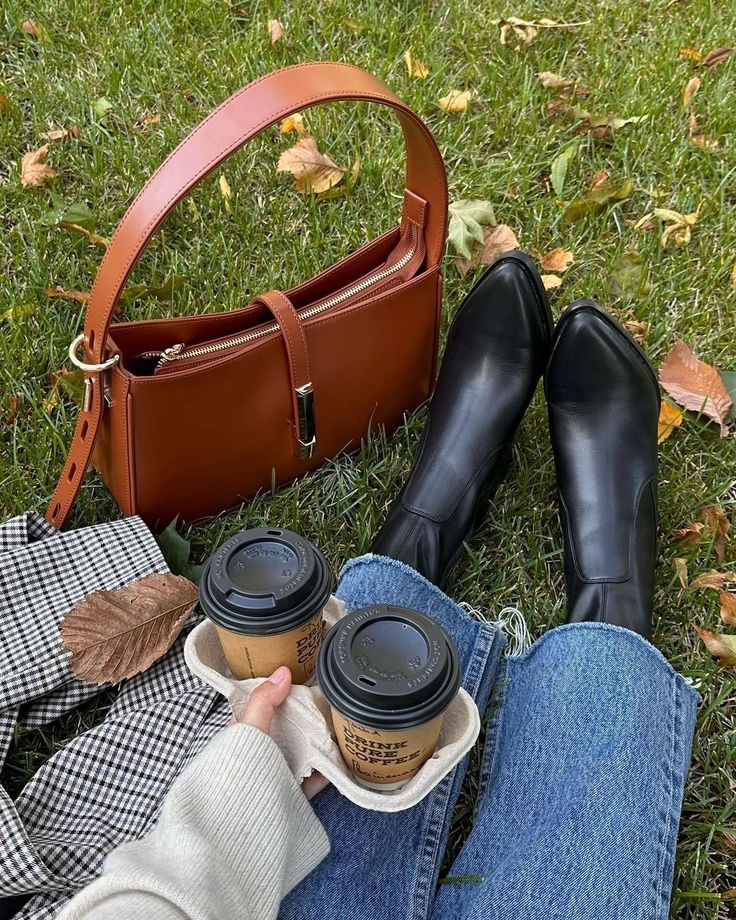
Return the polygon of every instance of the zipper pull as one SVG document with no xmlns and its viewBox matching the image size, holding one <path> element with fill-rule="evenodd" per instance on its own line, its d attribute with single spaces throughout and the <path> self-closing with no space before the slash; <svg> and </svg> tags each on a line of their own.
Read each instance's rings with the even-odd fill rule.
<svg viewBox="0 0 736 920">
<path fill-rule="evenodd" d="M 161 352 L 156 368 L 157 369 L 165 364 L 175 360 L 181 353 L 185 347 L 184 343 L 178 343 L 168 347 Z"/>
</svg>

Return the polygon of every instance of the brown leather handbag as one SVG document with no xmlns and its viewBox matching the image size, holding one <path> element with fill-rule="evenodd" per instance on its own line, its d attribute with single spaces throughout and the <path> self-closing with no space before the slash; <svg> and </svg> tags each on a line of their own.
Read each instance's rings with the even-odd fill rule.
<svg viewBox="0 0 736 920">
<path fill-rule="evenodd" d="M 68 459 L 47 511 L 47 519 L 60 528 L 67 518 L 91 459 L 125 514 L 140 514 L 151 526 L 164 526 L 176 516 L 190 522 L 219 513 L 274 485 L 291 481 L 328 458 L 357 445 L 370 429 L 380 425 L 392 430 L 408 411 L 427 399 L 434 383 L 441 301 L 440 261 L 444 250 L 447 213 L 446 177 L 442 158 L 428 127 L 377 78 L 352 66 L 336 63 L 309 63 L 286 68 L 253 81 L 218 107 L 175 149 L 147 183 L 124 215 L 101 263 L 90 296 L 83 334 L 72 343 L 69 356 L 85 373 L 85 394 Z M 116 302 L 142 250 L 172 209 L 193 187 L 254 135 L 300 109 L 337 100 L 362 100 L 395 109 L 405 136 L 407 169 L 401 224 L 291 291 L 266 291 L 242 309 L 214 314 L 110 324 Z"/>
</svg>

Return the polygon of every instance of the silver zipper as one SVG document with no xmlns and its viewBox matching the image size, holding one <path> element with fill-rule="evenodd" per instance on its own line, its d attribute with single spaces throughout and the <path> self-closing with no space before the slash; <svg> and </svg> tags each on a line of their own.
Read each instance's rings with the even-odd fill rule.
<svg viewBox="0 0 736 920">
<path fill-rule="evenodd" d="M 279 329 L 278 324 L 274 322 L 248 333 L 244 333 L 216 342 L 199 346 L 187 347 L 181 342 L 167 348 L 160 352 L 145 352 L 142 357 L 158 358 L 156 369 L 180 359 L 202 357 L 254 341 Z M 409 250 L 398 260 L 390 266 L 371 275 L 320 303 L 299 312 L 300 319 L 309 319 L 338 305 L 401 270 L 410 262 L 417 250 L 417 233 L 414 224 L 410 224 L 412 240 Z"/>
</svg>

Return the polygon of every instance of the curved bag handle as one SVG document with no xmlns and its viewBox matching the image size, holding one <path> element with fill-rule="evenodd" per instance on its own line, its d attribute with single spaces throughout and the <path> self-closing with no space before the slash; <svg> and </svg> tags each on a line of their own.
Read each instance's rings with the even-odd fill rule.
<svg viewBox="0 0 736 920">
<path fill-rule="evenodd" d="M 46 519 L 61 528 L 68 517 L 90 460 L 104 409 L 102 373 L 117 362 L 117 356 L 106 358 L 107 336 L 115 305 L 132 270 L 149 240 L 180 200 L 208 174 L 255 135 L 292 113 L 313 105 L 348 100 L 373 102 L 396 110 L 402 127 L 406 145 L 406 189 L 428 201 L 426 232 L 427 264 L 434 267 L 441 259 L 445 244 L 447 205 L 447 181 L 442 157 L 428 126 L 378 78 L 350 64 L 319 62 L 291 66 L 271 73 L 252 82 L 223 102 L 178 145 L 144 186 L 123 217 L 100 264 L 88 301 L 84 332 L 74 345 L 84 344 L 89 362 L 81 365 L 85 371 L 85 396 L 66 463 L 47 510 Z"/>
</svg>

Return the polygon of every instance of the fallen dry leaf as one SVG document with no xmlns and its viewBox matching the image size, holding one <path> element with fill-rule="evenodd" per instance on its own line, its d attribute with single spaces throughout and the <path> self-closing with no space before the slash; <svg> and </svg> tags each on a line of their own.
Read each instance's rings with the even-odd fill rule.
<svg viewBox="0 0 736 920">
<path fill-rule="evenodd" d="M 83 372 L 79 369 L 75 368 L 70 370 L 62 369 L 51 375 L 49 391 L 42 403 L 43 410 L 48 414 L 60 404 L 62 395 L 66 394 L 77 402 L 81 401 L 84 379 Z"/>
<path fill-rule="evenodd" d="M 693 76 L 686 85 L 683 91 L 682 100 L 685 107 L 689 104 L 695 94 L 698 90 L 701 84 L 700 78 L 696 76 Z"/>
<path fill-rule="evenodd" d="M 44 139 L 50 141 L 60 141 L 68 138 L 79 139 L 80 135 L 80 129 L 76 124 L 64 129 L 54 129 L 47 132 L 43 135 Z"/>
<path fill-rule="evenodd" d="M 274 46 L 281 40 L 285 33 L 284 27 L 280 21 L 276 19 L 269 19 L 267 23 L 267 30 L 272 46 Z"/>
<path fill-rule="evenodd" d="M 565 88 L 574 85 L 576 81 L 564 77 L 555 73 L 548 71 L 544 71 L 537 74 L 539 80 L 545 88 Z"/>
<path fill-rule="evenodd" d="M 556 117 L 562 113 L 562 112 L 567 110 L 568 104 L 563 98 L 557 98 L 547 103 L 547 112 L 552 117 Z"/>
<path fill-rule="evenodd" d="M 547 272 L 556 273 L 564 273 L 574 260 L 572 252 L 561 247 L 557 247 L 549 251 L 541 258 L 540 263 L 542 269 Z"/>
<path fill-rule="evenodd" d="M 711 67 L 721 63 L 727 59 L 731 54 L 733 49 L 729 47 L 718 47 L 707 53 L 700 61 L 700 66 L 707 67 Z"/>
<path fill-rule="evenodd" d="M 710 505 L 702 509 L 699 516 L 712 536 L 714 541 L 714 549 L 719 563 L 723 563 L 725 558 L 725 544 L 726 538 L 731 526 L 724 510 L 718 505 Z"/>
<path fill-rule="evenodd" d="M 663 443 L 673 433 L 674 429 L 681 426 L 683 421 L 684 415 L 683 411 L 665 400 L 661 402 L 658 424 L 658 444 Z"/>
<path fill-rule="evenodd" d="M 681 47 L 678 52 L 678 58 L 681 60 L 689 60 L 693 62 L 697 62 L 701 59 L 701 55 L 699 51 L 692 47 Z"/>
<path fill-rule="evenodd" d="M 25 187 L 41 187 L 50 179 L 58 176 L 57 170 L 45 163 L 50 147 L 48 143 L 36 150 L 30 151 L 22 156 L 21 167 L 21 184 Z"/>
<path fill-rule="evenodd" d="M 2 407 L 2 420 L 4 425 L 9 426 L 13 425 L 18 415 L 19 410 L 22 404 L 23 399 L 21 395 L 10 393 L 4 399 L 4 403 Z"/>
<path fill-rule="evenodd" d="M 138 126 L 144 128 L 160 123 L 161 119 L 161 115 L 153 112 L 147 112 L 138 118 L 137 123 Z"/>
<path fill-rule="evenodd" d="M 81 303 L 86 303 L 90 296 L 89 292 L 85 292 L 76 290 L 67 290 L 59 286 L 45 289 L 45 294 L 51 298 L 62 298 L 71 299 Z"/>
<path fill-rule="evenodd" d="M 703 539 L 703 532 L 705 525 L 699 522 L 696 522 L 681 528 L 676 529 L 673 533 L 673 538 L 681 548 L 689 548 L 698 544 Z"/>
<path fill-rule="evenodd" d="M 733 289 L 736 290 L 736 263 L 735 263 L 732 270 L 731 275 L 731 281 Z"/>
<path fill-rule="evenodd" d="M 76 604 L 60 623 L 63 647 L 72 652 L 70 666 L 75 675 L 88 684 L 113 684 L 146 670 L 170 648 L 197 602 L 198 594 L 196 586 L 183 577 L 167 573 L 148 575 L 113 591 L 103 590 L 92 593 Z"/>
<path fill-rule="evenodd" d="M 460 90 L 452 90 L 445 96 L 441 97 L 438 101 L 438 105 L 445 111 L 449 113 L 460 113 L 466 111 L 471 100 L 472 96 L 472 91 L 468 90 L 458 91 Z"/>
<path fill-rule="evenodd" d="M 489 265 L 506 252 L 518 248 L 519 242 L 514 232 L 508 225 L 500 224 L 493 226 L 486 226 L 482 227 L 483 237 L 483 245 L 468 260 L 456 255 L 453 260 L 456 267 L 462 276 L 479 266 L 485 266 Z"/>
<path fill-rule="evenodd" d="M 726 591 L 721 590 L 719 593 L 721 607 L 720 608 L 720 613 L 722 621 L 728 626 L 736 625 L 736 594 Z"/>
<path fill-rule="evenodd" d="M 572 29 L 587 25 L 589 21 L 575 22 L 566 22 L 545 18 L 537 20 L 525 20 L 518 17 L 505 17 L 507 18 L 491 19 L 489 23 L 500 26 L 500 40 L 502 45 L 507 45 L 509 37 L 513 35 L 523 44 L 532 44 L 541 29 Z"/>
<path fill-rule="evenodd" d="M 77 232 L 83 235 L 93 244 L 106 248 L 109 246 L 110 240 L 100 235 L 86 227 L 71 221 L 62 220 L 58 222 L 58 226 Z"/>
<path fill-rule="evenodd" d="M 726 424 L 732 405 L 732 400 L 718 372 L 708 364 L 698 359 L 692 351 L 682 340 L 678 340 L 665 358 L 659 370 L 659 380 L 663 388 L 677 403 L 692 411 L 703 414 L 720 425 L 721 436 L 725 437 L 728 430 Z"/>
<path fill-rule="evenodd" d="M 413 56 L 411 47 L 404 53 L 404 60 L 410 77 L 413 77 L 419 79 L 426 79 L 429 74 L 429 69 L 423 61 Z"/>
<path fill-rule="evenodd" d="M 662 246 L 666 247 L 671 236 L 677 248 L 689 244 L 691 239 L 691 229 L 697 222 L 699 218 L 699 210 L 686 214 L 664 208 L 655 208 L 651 214 L 666 223 L 661 239 Z"/>
<path fill-rule="evenodd" d="M 718 147 L 720 143 L 718 139 L 709 136 L 702 133 L 690 134 L 690 141 L 695 145 L 705 149 Z"/>
<path fill-rule="evenodd" d="M 30 19 L 23 20 L 21 24 L 21 30 L 26 34 L 36 38 L 45 39 L 48 34 L 46 29 L 35 20 L 28 18 Z"/>
<path fill-rule="evenodd" d="M 677 575 L 680 584 L 683 589 L 688 588 L 688 567 L 687 560 L 682 557 L 677 557 L 673 559 L 673 566 Z"/>
<path fill-rule="evenodd" d="M 736 635 L 717 634 L 709 630 L 701 628 L 696 626 L 695 628 L 709 651 L 713 656 L 717 658 L 720 664 L 726 666 L 731 666 L 736 665 Z"/>
<path fill-rule="evenodd" d="M 696 577 L 691 583 L 690 587 L 694 589 L 705 589 L 720 590 L 728 583 L 736 583 L 736 572 L 730 571 L 720 572 L 716 570 L 710 570 Z"/>
<path fill-rule="evenodd" d="M 283 119 L 280 124 L 280 129 L 282 134 L 296 133 L 298 135 L 304 135 L 306 132 L 306 128 L 304 119 L 301 113 L 297 112 Z"/>
<path fill-rule="evenodd" d="M 295 145 L 282 153 L 277 164 L 277 172 L 290 172 L 295 178 L 297 192 L 304 194 L 311 192 L 318 194 L 332 188 L 341 181 L 346 171 L 344 167 L 339 166 L 330 156 L 319 151 L 315 139 L 308 135 L 299 139 Z"/>
<path fill-rule="evenodd" d="M 605 184 L 581 198 L 573 200 L 564 211 L 563 218 L 568 221 L 573 222 L 591 214 L 595 214 L 612 204 L 625 199 L 630 196 L 633 190 L 633 184 L 630 179 L 626 179 L 617 185 Z"/>
<path fill-rule="evenodd" d="M 542 274 L 541 279 L 546 290 L 553 290 L 561 285 L 563 279 L 557 275 L 553 274 Z"/>
<path fill-rule="evenodd" d="M 595 173 L 591 182 L 590 189 L 591 191 L 595 191 L 603 187 L 608 182 L 609 174 L 605 169 L 599 169 Z"/>
</svg>

